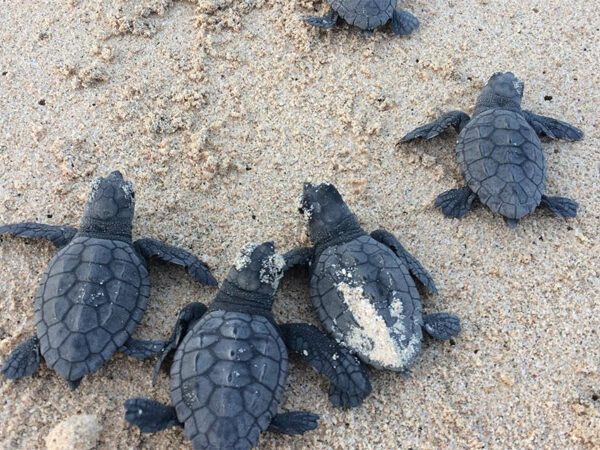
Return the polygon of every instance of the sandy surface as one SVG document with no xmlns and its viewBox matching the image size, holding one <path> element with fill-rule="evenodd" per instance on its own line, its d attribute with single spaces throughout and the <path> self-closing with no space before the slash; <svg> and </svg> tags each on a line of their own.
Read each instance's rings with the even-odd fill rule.
<svg viewBox="0 0 600 450">
<path fill-rule="evenodd" d="M 77 226 L 91 179 L 117 168 L 137 184 L 136 236 L 156 237 L 204 256 L 221 281 L 238 250 L 247 242 L 275 239 L 283 250 L 309 242 L 295 203 L 304 180 L 334 181 L 367 230 L 387 227 L 430 269 L 441 294 L 423 298 L 426 311 L 453 311 L 462 317 L 464 331 L 449 344 L 427 340 L 408 380 L 392 372 L 371 371 L 374 393 L 360 408 L 348 412 L 330 407 L 326 396 L 327 381 L 293 357 L 283 410 L 306 409 L 323 415 L 318 430 L 298 438 L 263 433 L 260 448 L 583 448 L 600 447 L 600 340 L 599 336 L 600 132 L 597 112 L 600 101 L 600 48 L 596 19 L 600 1 L 412 0 L 405 5 L 423 22 L 420 30 L 409 38 L 395 38 L 387 28 L 367 39 L 355 28 L 322 33 L 300 22 L 302 15 L 327 12 L 326 2 L 234 0 L 166 1 L 57 1 L 0 2 L 0 222 L 36 221 Z M 548 194 L 570 196 L 582 203 L 578 219 L 566 221 L 539 210 L 512 231 L 486 208 L 478 208 L 461 221 L 445 219 L 431 204 L 437 194 L 462 183 L 453 152 L 453 133 L 428 143 L 395 145 L 403 133 L 449 109 L 472 111 L 477 94 L 489 76 L 496 70 L 512 70 L 526 82 L 524 107 L 568 121 L 585 130 L 586 138 L 578 143 L 544 141 L 548 164 Z M 34 377 L 14 382 L 0 379 L 0 448 L 42 448 L 73 434 L 69 427 L 89 431 L 90 438 L 64 442 L 89 442 L 101 449 L 187 447 L 180 429 L 144 436 L 124 421 L 122 404 L 129 396 L 144 395 L 168 402 L 168 379 L 163 373 L 155 389 L 150 384 L 152 361 L 139 362 L 119 354 L 73 392 L 43 364 Z M 32 300 L 40 278 L 54 251 L 49 243 L 2 236 L 0 248 L 0 359 L 34 331 Z M 215 291 L 192 282 L 183 269 L 153 264 L 151 302 L 137 336 L 168 336 L 180 308 L 190 301 L 210 302 Z M 317 321 L 308 299 L 306 275 L 298 270 L 282 282 L 274 311 L 280 321 Z"/>
</svg>

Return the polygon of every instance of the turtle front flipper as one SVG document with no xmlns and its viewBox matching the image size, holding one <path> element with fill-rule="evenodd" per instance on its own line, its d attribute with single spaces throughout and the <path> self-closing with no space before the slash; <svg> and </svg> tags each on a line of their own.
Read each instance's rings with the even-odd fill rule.
<svg viewBox="0 0 600 450">
<path fill-rule="evenodd" d="M 166 244 L 154 239 L 140 239 L 134 242 L 135 248 L 147 259 L 156 257 L 166 262 L 186 267 L 189 274 L 198 281 L 203 284 L 210 286 L 217 286 L 217 282 L 206 265 L 193 255 L 182 249 Z"/>
<path fill-rule="evenodd" d="M 286 271 L 294 267 L 299 266 L 308 266 L 310 261 L 313 256 L 314 252 L 313 248 L 307 247 L 298 247 L 284 254 L 283 256 L 285 263 L 283 270 Z"/>
<path fill-rule="evenodd" d="M 424 315 L 423 319 L 424 321 L 424 330 L 432 337 L 439 340 L 447 340 L 456 335 L 461 331 L 460 321 L 458 317 L 447 313 L 434 313 L 432 314 Z"/>
<path fill-rule="evenodd" d="M 39 341 L 37 336 L 32 336 L 13 350 L 4 363 L 2 367 L 2 374 L 9 379 L 17 379 L 32 375 L 38 368 L 40 360 L 40 356 Z"/>
<path fill-rule="evenodd" d="M 55 226 L 37 223 L 26 222 L 22 223 L 5 225 L 0 227 L 0 234 L 11 234 L 23 237 L 36 238 L 41 238 L 49 240 L 58 248 L 62 248 L 70 242 L 77 232 L 75 228 L 63 226 Z"/>
<path fill-rule="evenodd" d="M 330 29 L 335 26 L 337 22 L 339 17 L 338 13 L 332 10 L 328 15 L 321 17 L 307 17 L 303 18 L 303 21 L 311 25 L 321 28 L 326 29 Z"/>
<path fill-rule="evenodd" d="M 405 263 L 408 268 L 410 273 L 415 277 L 427 288 L 431 291 L 436 294 L 438 293 L 435 283 L 429 273 L 416 258 L 407 251 L 393 234 L 385 230 L 376 230 L 371 233 L 372 238 L 388 247 Z"/>
<path fill-rule="evenodd" d="M 583 131 L 565 122 L 549 117 L 538 115 L 530 111 L 524 110 L 523 113 L 525 118 L 538 135 L 544 135 L 552 139 L 560 139 L 570 141 L 577 141 L 583 139 Z"/>
<path fill-rule="evenodd" d="M 141 398 L 133 398 L 126 401 L 124 405 L 126 410 L 125 418 L 129 423 L 138 427 L 142 433 L 154 433 L 175 426 L 183 426 L 177 418 L 176 411 L 174 407 L 167 406 L 153 400 Z"/>
<path fill-rule="evenodd" d="M 541 204 L 551 210 L 556 216 L 561 217 L 576 217 L 578 208 L 578 203 L 571 199 L 564 197 L 551 197 L 543 195 L 541 200 Z"/>
<path fill-rule="evenodd" d="M 419 27 L 420 23 L 418 19 L 413 15 L 409 12 L 404 10 L 394 10 L 393 13 L 391 26 L 393 31 L 396 35 L 407 35 L 411 33 Z"/>
<path fill-rule="evenodd" d="M 300 323 L 279 325 L 282 337 L 289 350 L 302 355 L 316 371 L 326 376 L 331 382 L 329 397 L 332 404 L 338 407 L 357 407 L 371 392 L 371 386 L 368 375 L 358 360 L 345 349 L 337 344 L 312 325 Z"/>
<path fill-rule="evenodd" d="M 128 355 L 137 359 L 147 359 L 161 352 L 167 344 L 167 341 L 147 340 L 139 340 L 131 338 L 118 350 Z"/>
<path fill-rule="evenodd" d="M 401 142 L 407 142 L 417 138 L 430 139 L 439 135 L 446 129 L 451 126 L 459 133 L 460 133 L 466 124 L 470 121 L 470 117 L 466 113 L 459 111 L 453 111 L 445 114 L 436 120 L 430 123 L 415 129 L 406 135 L 401 140 Z"/>
<path fill-rule="evenodd" d="M 452 189 L 442 193 L 436 199 L 433 206 L 440 208 L 446 217 L 461 218 L 469 212 L 473 203 L 476 198 L 476 194 L 468 187 L 467 186 L 457 189 Z"/>
<path fill-rule="evenodd" d="M 204 304 L 197 302 L 189 304 L 180 311 L 172 334 L 168 340 L 164 342 L 162 349 L 160 350 L 161 354 L 155 365 L 152 376 L 152 385 L 155 384 L 161 367 L 165 359 L 171 351 L 175 350 L 179 344 L 181 340 L 196 321 L 200 319 L 206 312 L 207 308 Z"/>
<path fill-rule="evenodd" d="M 276 414 L 273 418 L 267 430 L 284 434 L 293 435 L 301 434 L 316 429 L 318 425 L 319 415 L 302 411 L 294 411 L 291 412 Z"/>
</svg>

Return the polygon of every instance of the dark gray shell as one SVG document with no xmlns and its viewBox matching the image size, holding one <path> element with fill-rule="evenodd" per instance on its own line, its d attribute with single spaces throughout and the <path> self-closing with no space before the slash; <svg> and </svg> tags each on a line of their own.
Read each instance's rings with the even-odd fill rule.
<svg viewBox="0 0 600 450">
<path fill-rule="evenodd" d="M 41 353 L 44 357 L 48 366 L 60 373 L 66 380 L 78 380 L 86 374 L 93 372 L 110 359 L 113 353 L 128 340 L 141 320 L 146 307 L 150 288 L 147 269 L 130 244 L 120 241 L 83 237 L 76 237 L 51 260 L 41 282 L 35 302 L 35 318 Z"/>
<path fill-rule="evenodd" d="M 397 4 L 397 0 L 328 0 L 331 7 L 347 22 L 364 30 L 371 30 L 386 23 L 392 18 L 393 12 Z"/>
<path fill-rule="evenodd" d="M 492 109 L 478 115 L 466 125 L 459 136 L 456 150 L 459 163 L 468 187 L 478 195 L 479 199 L 493 211 L 511 219 L 518 219 L 534 211 L 539 204 L 545 190 L 546 172 L 543 150 L 538 136 L 522 115 L 512 111 L 497 109 Z"/>
<path fill-rule="evenodd" d="M 257 443 L 261 432 L 267 429 L 281 401 L 288 369 L 288 357 L 285 345 L 274 325 L 263 316 L 223 311 L 212 311 L 203 316 L 186 335 L 176 351 L 171 369 L 171 395 L 179 421 L 185 424 L 185 436 L 192 442 L 195 449 L 214 448 L 249 449 Z"/>
<path fill-rule="evenodd" d="M 414 282 L 405 265 L 388 247 L 365 235 L 346 243 L 330 247 L 323 251 L 314 265 L 310 283 L 310 294 L 324 328 L 338 341 L 350 349 L 365 362 L 377 368 L 402 371 L 408 368 L 420 351 L 423 325 L 422 310 L 419 294 Z"/>
</svg>

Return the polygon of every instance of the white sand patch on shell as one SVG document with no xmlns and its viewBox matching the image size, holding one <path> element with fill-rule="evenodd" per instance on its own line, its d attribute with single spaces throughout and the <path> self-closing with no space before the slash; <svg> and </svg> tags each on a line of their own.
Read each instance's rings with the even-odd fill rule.
<svg viewBox="0 0 600 450">
<path fill-rule="evenodd" d="M 415 335 L 411 336 L 407 346 L 400 345 L 401 341 L 405 339 L 405 331 L 403 323 L 402 306 L 400 300 L 394 300 L 390 308 L 392 317 L 397 317 L 396 321 L 391 328 L 387 326 L 383 318 L 377 311 L 364 291 L 363 286 L 355 286 L 342 282 L 337 285 L 338 292 L 342 294 L 344 300 L 359 326 L 350 329 L 346 334 L 346 344 L 353 349 L 364 355 L 370 360 L 378 363 L 388 368 L 403 369 L 414 357 L 419 348 L 420 338 Z"/>
</svg>

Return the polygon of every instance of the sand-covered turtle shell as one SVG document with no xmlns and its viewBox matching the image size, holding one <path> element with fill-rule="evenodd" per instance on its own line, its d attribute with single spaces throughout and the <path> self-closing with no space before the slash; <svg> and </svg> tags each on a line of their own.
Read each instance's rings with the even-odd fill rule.
<svg viewBox="0 0 600 450">
<path fill-rule="evenodd" d="M 149 295 L 150 285 L 145 263 L 139 258 L 131 244 L 123 241 L 77 236 L 52 259 L 42 279 L 35 301 L 35 318 L 41 353 L 49 366 L 66 379 L 74 381 L 96 370 L 111 358 L 112 354 L 130 338 L 143 316 Z"/>
<path fill-rule="evenodd" d="M 364 30 L 371 30 L 386 23 L 392 18 L 397 2 L 396 0 L 329 0 L 330 6 L 347 22 Z"/>
<path fill-rule="evenodd" d="M 319 255 L 314 263 L 310 283 L 310 296 L 325 329 L 339 342 L 347 347 L 365 362 L 375 367 L 401 371 L 407 369 L 421 350 L 423 317 L 419 293 L 406 266 L 389 248 L 365 234 L 348 242 L 328 247 Z"/>
<path fill-rule="evenodd" d="M 288 356 L 286 347 L 275 326 L 264 316 L 218 310 L 208 313 L 199 320 L 186 335 L 176 351 L 171 369 L 171 395 L 179 421 L 184 424 L 186 437 L 192 442 L 195 449 L 214 448 L 249 449 L 257 443 L 261 432 L 268 428 L 281 400 L 288 370 Z"/>
<path fill-rule="evenodd" d="M 474 117 L 465 127 L 459 135 L 456 149 L 458 161 L 469 188 L 478 195 L 479 199 L 493 211 L 511 219 L 518 219 L 534 211 L 539 204 L 545 190 L 546 178 L 545 160 L 540 140 L 534 130 L 520 113 L 514 111 L 499 109 L 490 109 Z"/>
</svg>

